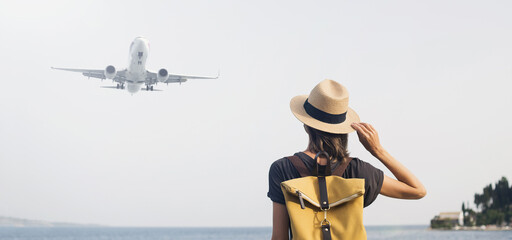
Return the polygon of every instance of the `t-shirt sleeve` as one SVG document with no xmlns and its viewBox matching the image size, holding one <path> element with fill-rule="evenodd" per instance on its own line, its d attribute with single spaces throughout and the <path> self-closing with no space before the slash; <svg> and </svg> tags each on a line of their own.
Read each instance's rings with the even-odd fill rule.
<svg viewBox="0 0 512 240">
<path fill-rule="evenodd" d="M 365 180 L 364 208 L 365 207 L 369 206 L 377 197 L 380 193 L 383 182 L 384 176 L 383 171 L 375 167 L 368 163 L 358 159 L 354 159 L 353 169 L 351 170 L 355 173 L 355 177 L 360 178 L 364 178 Z"/>
<path fill-rule="evenodd" d="M 285 204 L 285 201 L 284 196 L 282 190 L 280 186 L 281 182 L 284 181 L 284 176 L 282 167 L 279 163 L 278 160 L 271 165 L 269 172 L 269 190 L 267 194 L 268 197 L 274 202 Z"/>
</svg>

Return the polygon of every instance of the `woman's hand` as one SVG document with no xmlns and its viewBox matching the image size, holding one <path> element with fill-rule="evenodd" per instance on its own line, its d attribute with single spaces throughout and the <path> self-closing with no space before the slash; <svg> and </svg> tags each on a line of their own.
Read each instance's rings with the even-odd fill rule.
<svg viewBox="0 0 512 240">
<path fill-rule="evenodd" d="M 357 132 L 359 139 L 359 140 L 366 149 L 373 155 L 377 157 L 383 150 L 383 148 L 381 144 L 380 143 L 378 134 L 376 130 L 370 124 L 366 123 L 352 123 L 351 125 Z"/>
</svg>

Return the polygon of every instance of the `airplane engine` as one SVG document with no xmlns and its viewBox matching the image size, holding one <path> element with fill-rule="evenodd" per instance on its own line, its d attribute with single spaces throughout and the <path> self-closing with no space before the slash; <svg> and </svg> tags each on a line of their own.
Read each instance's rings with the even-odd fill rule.
<svg viewBox="0 0 512 240">
<path fill-rule="evenodd" d="M 157 74 L 157 80 L 160 82 L 165 82 L 168 78 L 169 75 L 167 70 L 163 68 L 159 70 Z"/>
<path fill-rule="evenodd" d="M 113 79 L 116 75 L 116 70 L 114 66 L 110 65 L 105 68 L 104 73 L 105 77 L 109 79 Z"/>
</svg>

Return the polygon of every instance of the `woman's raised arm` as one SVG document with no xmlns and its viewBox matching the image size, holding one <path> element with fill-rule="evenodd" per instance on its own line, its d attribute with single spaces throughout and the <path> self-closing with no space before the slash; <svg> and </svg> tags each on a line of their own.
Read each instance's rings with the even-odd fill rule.
<svg viewBox="0 0 512 240">
<path fill-rule="evenodd" d="M 409 171 L 406 167 L 389 154 L 382 146 L 380 143 L 377 131 L 369 123 L 353 123 L 351 126 L 356 130 L 360 141 L 367 150 L 384 164 L 393 174 L 397 180 L 394 179 L 387 176 L 384 176 L 383 184 L 380 193 L 386 196 L 395 198 L 406 199 L 420 199 L 426 195 L 426 189 L 413 173 Z"/>
</svg>

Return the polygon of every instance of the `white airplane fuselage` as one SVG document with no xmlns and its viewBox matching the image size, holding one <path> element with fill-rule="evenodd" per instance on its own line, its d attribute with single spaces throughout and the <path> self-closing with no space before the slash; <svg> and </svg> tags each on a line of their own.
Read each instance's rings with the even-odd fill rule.
<svg viewBox="0 0 512 240">
<path fill-rule="evenodd" d="M 130 45 L 129 60 L 126 75 L 127 80 L 126 85 L 127 91 L 133 94 L 139 91 L 144 83 L 146 78 L 147 73 L 145 65 L 146 65 L 146 61 L 149 51 L 149 41 L 141 37 L 137 37 Z"/>
</svg>

